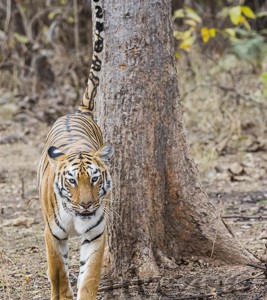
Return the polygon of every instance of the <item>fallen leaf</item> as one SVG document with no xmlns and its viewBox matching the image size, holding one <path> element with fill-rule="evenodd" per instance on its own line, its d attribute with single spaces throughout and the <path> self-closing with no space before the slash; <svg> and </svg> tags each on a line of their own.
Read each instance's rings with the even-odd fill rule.
<svg viewBox="0 0 267 300">
<path fill-rule="evenodd" d="M 29 283 L 32 279 L 32 275 L 26 275 L 25 278 L 26 283 L 29 284 Z"/>
</svg>

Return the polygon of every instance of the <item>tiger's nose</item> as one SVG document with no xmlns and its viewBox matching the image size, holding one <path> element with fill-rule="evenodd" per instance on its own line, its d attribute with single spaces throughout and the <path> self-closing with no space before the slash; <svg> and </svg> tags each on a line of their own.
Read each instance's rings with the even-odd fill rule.
<svg viewBox="0 0 267 300">
<path fill-rule="evenodd" d="M 89 207 L 92 206 L 93 202 L 88 202 L 84 203 L 86 202 L 81 202 L 80 205 L 85 209 L 91 208 Z"/>
</svg>

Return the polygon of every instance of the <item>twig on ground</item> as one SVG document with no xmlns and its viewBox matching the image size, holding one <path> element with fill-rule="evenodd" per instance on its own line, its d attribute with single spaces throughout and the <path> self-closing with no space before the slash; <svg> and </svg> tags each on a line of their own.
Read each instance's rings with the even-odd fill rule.
<svg viewBox="0 0 267 300">
<path fill-rule="evenodd" d="M 226 222 L 225 223 L 223 216 L 222 219 L 221 219 L 224 225 L 231 236 L 235 238 L 235 235 L 234 234 Z"/>
<path fill-rule="evenodd" d="M 24 201 L 25 197 L 25 184 L 24 179 L 25 178 L 21 177 L 21 197 Z"/>
<path fill-rule="evenodd" d="M 164 300 L 183 300 L 204 299 L 213 298 L 216 296 L 213 294 L 208 294 L 204 295 L 200 294 L 198 295 L 194 295 L 182 297 L 175 297 L 177 296 L 172 297 L 169 295 L 168 297 L 170 298 L 164 298 Z"/>
<path fill-rule="evenodd" d="M 161 277 L 152 277 L 154 278 L 141 279 L 123 280 L 121 282 L 113 283 L 109 285 L 104 286 L 100 286 L 99 290 L 100 292 L 113 290 L 115 289 L 126 288 L 133 285 L 139 285 L 146 284 L 154 282 L 159 281 Z"/>
<path fill-rule="evenodd" d="M 220 296 L 235 292 L 243 292 L 248 290 L 251 288 L 248 286 L 245 287 L 233 289 L 230 289 L 226 291 L 218 292 L 215 295 L 214 293 L 206 294 L 191 295 L 191 296 L 180 297 L 168 295 L 169 298 L 165 298 L 164 300 L 181 300 L 206 299 L 212 298 L 214 299 L 218 299 L 214 297 L 218 296 L 216 295 Z"/>
<path fill-rule="evenodd" d="M 265 278 L 257 278 L 265 273 L 261 272 L 260 272 L 255 275 L 251 277 L 249 277 L 245 279 L 239 281 L 233 284 L 236 285 L 241 284 L 241 283 L 250 281 L 251 280 L 258 279 L 256 280 L 263 279 Z"/>
<path fill-rule="evenodd" d="M 265 263 L 264 267 L 262 266 L 251 264 L 247 264 L 248 266 L 253 267 L 257 269 L 259 269 L 264 270 L 263 274 L 264 274 L 266 280 L 267 278 L 267 263 Z"/>
<path fill-rule="evenodd" d="M 213 257 L 214 249 L 215 249 L 215 245 L 217 238 L 218 231 L 220 224 L 221 219 L 222 203 L 221 199 L 220 198 L 219 209 L 219 210 L 217 218 L 217 223 L 215 235 L 212 246 L 212 249 L 210 257 L 211 258 Z"/>
<path fill-rule="evenodd" d="M 266 265 L 265 267 L 253 264 L 249 263 L 245 265 L 258 269 L 260 269 L 266 271 Z"/>
<path fill-rule="evenodd" d="M 227 216 L 222 216 L 223 219 L 239 219 L 245 221 L 252 219 L 263 220 L 267 220 L 267 216 L 250 216 L 234 215 L 228 215 L 230 216 L 225 215 Z"/>
</svg>

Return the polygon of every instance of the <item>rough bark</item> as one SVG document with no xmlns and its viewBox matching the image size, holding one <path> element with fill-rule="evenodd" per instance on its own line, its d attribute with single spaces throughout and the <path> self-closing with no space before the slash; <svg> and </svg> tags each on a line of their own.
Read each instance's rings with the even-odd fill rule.
<svg viewBox="0 0 267 300">
<path fill-rule="evenodd" d="M 134 275 L 141 277 L 154 276 L 159 272 L 158 266 L 170 259 L 177 260 L 194 256 L 209 258 L 216 238 L 213 259 L 232 264 L 248 262 L 252 258 L 236 241 L 229 233 L 210 202 L 200 182 L 197 170 L 187 146 L 178 91 L 171 23 L 171 0 L 148 0 L 144 1 L 120 0 L 105 0 L 105 59 L 103 65 L 103 74 L 97 101 L 97 117 L 107 139 L 113 143 L 116 150 L 112 171 L 114 185 L 113 200 L 114 221 L 110 225 L 109 231 L 110 261 L 110 274 L 124 277 Z"/>
</svg>

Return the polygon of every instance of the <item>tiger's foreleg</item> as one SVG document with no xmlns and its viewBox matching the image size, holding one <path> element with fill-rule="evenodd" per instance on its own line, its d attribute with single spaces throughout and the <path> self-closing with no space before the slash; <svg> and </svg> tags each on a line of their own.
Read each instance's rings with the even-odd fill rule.
<svg viewBox="0 0 267 300">
<path fill-rule="evenodd" d="M 77 300 L 96 300 L 97 292 L 99 284 L 104 251 L 105 245 L 105 235 L 104 233 L 99 237 L 91 241 L 85 237 L 83 237 L 81 246 L 80 263 L 80 270 L 78 282 L 78 291 Z"/>
<path fill-rule="evenodd" d="M 53 236 L 48 226 L 47 226 L 45 230 L 45 239 L 47 252 L 48 270 L 48 275 L 50 280 L 51 288 L 51 300 L 68 300 L 73 299 L 73 296 L 69 281 L 68 270 L 68 240 L 59 240 Z"/>
</svg>

